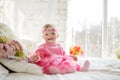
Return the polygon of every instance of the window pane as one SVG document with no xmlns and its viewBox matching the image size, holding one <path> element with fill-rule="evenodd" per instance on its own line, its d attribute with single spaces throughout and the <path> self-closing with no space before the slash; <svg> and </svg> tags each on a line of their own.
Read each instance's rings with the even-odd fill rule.
<svg viewBox="0 0 120 80">
<path fill-rule="evenodd" d="M 119 6 L 120 0 L 108 0 L 108 53 L 112 53 L 113 57 L 114 57 L 113 51 L 119 48 L 120 48 L 120 9 L 119 11 L 120 4 Z M 111 56 L 111 54 L 107 55 L 110 56 Z"/>
<path fill-rule="evenodd" d="M 87 56 L 92 57 L 101 57 L 101 53 L 102 49 L 101 51 L 102 33 L 102 22 L 101 24 L 102 20 L 103 9 L 102 5 L 103 7 L 102 3 L 103 4 L 102 0 L 70 0 L 68 11 L 68 26 L 69 28 L 72 27 L 73 37 L 73 45 L 80 45 L 83 49 L 85 52 Z"/>
</svg>

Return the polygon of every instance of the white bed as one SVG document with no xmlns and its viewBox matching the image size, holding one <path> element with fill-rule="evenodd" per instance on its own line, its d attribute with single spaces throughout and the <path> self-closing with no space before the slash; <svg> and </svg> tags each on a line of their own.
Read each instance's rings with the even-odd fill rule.
<svg viewBox="0 0 120 80">
<path fill-rule="evenodd" d="M 72 73 L 61 75 L 62 74 L 52 75 L 48 75 L 44 74 L 39 76 L 38 75 L 34 75 L 25 73 L 10 73 L 2 80 L 120 80 L 120 60 L 118 59 L 89 59 L 90 63 L 90 68 L 88 72 L 78 72 Z M 81 59 L 79 63 L 80 64 L 82 65 L 85 59 Z"/>
<path fill-rule="evenodd" d="M 10 69 L 16 71 L 16 73 L 9 73 L 9 72 L 5 67 L 0 64 L 0 80 L 120 80 L 120 59 L 88 59 L 90 62 L 90 68 L 88 72 L 77 72 L 68 74 L 60 75 L 61 74 L 54 75 L 50 75 L 42 74 L 42 72 L 41 68 L 32 64 L 30 64 L 27 62 L 23 60 L 24 61 L 19 61 L 3 59 L 0 58 L 0 63 L 4 64 L 6 66 Z M 15 39 L 16 41 L 16 37 L 12 32 L 6 25 L 2 24 L 0 24 L 0 35 L 2 35 L 12 38 L 10 39 Z M 27 52 L 33 48 L 35 44 L 31 44 L 33 43 L 30 41 L 23 41 L 24 45 L 23 46 L 26 50 Z M 78 63 L 81 65 L 83 65 L 84 60 L 85 60 L 87 59 L 80 58 Z"/>
</svg>

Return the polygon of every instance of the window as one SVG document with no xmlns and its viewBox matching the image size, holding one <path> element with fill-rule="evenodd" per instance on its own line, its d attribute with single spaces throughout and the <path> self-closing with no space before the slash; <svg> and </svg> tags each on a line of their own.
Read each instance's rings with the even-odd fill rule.
<svg viewBox="0 0 120 80">
<path fill-rule="evenodd" d="M 119 19 L 120 15 L 119 17 L 120 12 L 117 12 L 119 11 L 115 9 L 119 7 L 120 7 L 119 2 L 120 4 L 120 1 L 118 0 L 70 0 L 68 4 L 68 18 L 67 22 L 68 30 L 67 30 L 69 34 L 68 35 L 68 40 L 71 36 L 71 39 L 72 37 L 71 44 L 68 45 L 79 45 L 83 48 L 85 53 L 86 53 L 85 56 L 90 57 L 101 58 L 110 57 L 114 57 L 113 51 L 118 47 L 120 46 L 120 30 L 119 26 L 120 24 Z M 71 35 L 70 33 L 71 31 Z"/>
<path fill-rule="evenodd" d="M 120 10 L 116 10 L 120 7 L 119 3 L 120 5 L 120 0 L 108 0 L 108 22 L 107 20 L 108 26 L 108 53 L 110 53 L 115 52 L 113 51 L 117 49 L 120 48 Z M 108 54 L 109 58 L 111 55 L 112 54 Z M 112 55 L 114 56 L 113 53 Z"/>
</svg>

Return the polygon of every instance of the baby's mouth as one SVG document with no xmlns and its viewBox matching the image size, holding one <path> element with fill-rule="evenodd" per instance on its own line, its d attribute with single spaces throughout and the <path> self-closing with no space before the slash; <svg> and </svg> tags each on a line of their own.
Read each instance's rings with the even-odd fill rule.
<svg viewBox="0 0 120 80">
<path fill-rule="evenodd" d="M 53 38 L 49 38 L 48 40 L 53 40 Z"/>
</svg>

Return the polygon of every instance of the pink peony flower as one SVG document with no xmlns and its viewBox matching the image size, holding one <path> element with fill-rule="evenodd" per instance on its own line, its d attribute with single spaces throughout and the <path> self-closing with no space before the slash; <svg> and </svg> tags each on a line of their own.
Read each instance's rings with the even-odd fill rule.
<svg viewBox="0 0 120 80">
<path fill-rule="evenodd" d="M 15 57 L 19 58 L 23 58 L 24 56 L 23 48 L 22 48 L 21 44 L 17 41 L 9 39 L 3 36 L 0 36 L 0 57 L 9 58 L 17 58 Z"/>
<path fill-rule="evenodd" d="M 2 45 L 0 42 L 0 55 L 1 53 L 2 57 L 5 57 L 14 56 L 16 52 L 15 49 L 15 47 L 11 44 L 6 43 L 2 43 Z"/>
</svg>

